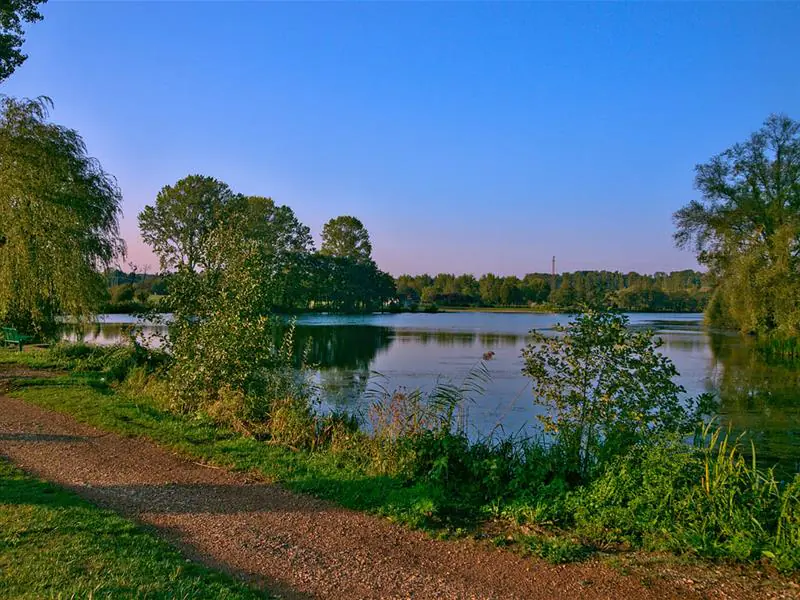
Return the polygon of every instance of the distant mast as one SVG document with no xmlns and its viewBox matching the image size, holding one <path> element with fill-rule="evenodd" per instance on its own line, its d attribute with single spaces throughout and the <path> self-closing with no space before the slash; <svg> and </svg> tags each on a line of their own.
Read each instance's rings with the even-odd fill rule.
<svg viewBox="0 0 800 600">
<path fill-rule="evenodd" d="M 556 257 L 554 256 L 552 257 L 551 278 L 551 290 L 555 290 L 556 265 Z"/>
</svg>

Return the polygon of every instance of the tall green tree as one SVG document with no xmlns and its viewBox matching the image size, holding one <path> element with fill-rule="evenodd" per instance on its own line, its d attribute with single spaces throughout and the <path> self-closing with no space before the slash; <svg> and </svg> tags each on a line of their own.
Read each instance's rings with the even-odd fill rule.
<svg viewBox="0 0 800 600">
<path fill-rule="evenodd" d="M 379 270 L 374 262 L 364 263 L 355 261 L 351 258 L 330 256 L 319 253 L 313 256 L 314 302 L 329 311 L 351 313 L 370 312 L 379 309 L 387 302 L 395 298 L 397 294 L 394 279 L 388 274 Z"/>
<path fill-rule="evenodd" d="M 313 240 L 309 228 L 299 221 L 290 206 L 278 205 L 270 198 L 258 196 L 237 196 L 227 211 L 226 221 L 240 219 L 243 235 L 247 238 L 261 245 L 264 252 L 271 256 L 269 263 L 270 275 L 274 283 L 272 287 L 276 294 L 275 305 L 285 310 L 305 309 L 311 296 L 312 274 L 310 256 L 314 249 Z"/>
<path fill-rule="evenodd" d="M 21 50 L 24 40 L 24 32 L 23 27 L 24 23 L 33 23 L 39 21 L 43 18 L 38 9 L 38 4 L 43 4 L 47 0 L 3 0 L 0 4 L 0 82 L 4 81 L 27 59 L 27 55 L 23 54 Z"/>
<path fill-rule="evenodd" d="M 313 251 L 314 245 L 309 228 L 300 222 L 293 211 L 289 206 L 276 204 L 271 198 L 259 196 L 237 196 L 231 204 L 228 212 L 241 214 L 244 218 L 243 222 L 247 232 L 247 236 L 268 245 L 276 253 L 288 254 L 295 253 L 307 253 Z"/>
<path fill-rule="evenodd" d="M 159 258 L 162 270 L 185 267 L 190 270 L 207 269 L 213 266 L 208 249 L 209 235 L 223 220 L 234 196 L 228 185 L 212 177 L 197 175 L 190 175 L 171 185 L 164 186 L 158 194 L 154 205 L 147 205 L 138 216 L 139 225 L 142 237 Z"/>
<path fill-rule="evenodd" d="M 5 97 L 0 100 L 0 258 L 0 320 L 44 335 L 54 333 L 58 315 L 87 316 L 96 310 L 105 293 L 105 282 L 99 272 L 125 251 L 118 230 L 121 196 L 115 181 L 96 160 L 87 155 L 84 141 L 76 131 L 48 122 L 49 99 L 19 100 Z"/>
<path fill-rule="evenodd" d="M 360 220 L 352 216 L 340 216 L 330 220 L 323 226 L 322 237 L 322 243 L 320 251 L 321 255 L 342 258 L 348 258 L 360 264 L 366 264 L 372 262 L 371 252 L 372 248 L 369 233 Z"/>
<path fill-rule="evenodd" d="M 696 167 L 695 185 L 701 194 L 701 199 L 692 201 L 673 215 L 678 229 L 674 237 L 679 247 L 695 249 L 699 262 L 708 266 L 718 283 L 707 316 L 720 324 L 732 324 L 747 332 L 767 334 L 777 332 L 786 336 L 800 336 L 800 123 L 784 115 L 773 115 L 746 141 L 735 145 Z"/>
</svg>

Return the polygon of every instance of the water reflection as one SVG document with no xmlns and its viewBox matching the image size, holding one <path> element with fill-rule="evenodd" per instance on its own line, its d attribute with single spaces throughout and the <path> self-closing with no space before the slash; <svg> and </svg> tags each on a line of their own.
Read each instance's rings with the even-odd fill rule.
<svg viewBox="0 0 800 600">
<path fill-rule="evenodd" d="M 409 343 L 426 345 L 433 344 L 440 346 L 454 346 L 471 347 L 477 343 L 488 348 L 499 346 L 508 346 L 520 348 L 525 345 L 527 336 L 507 333 L 475 332 L 411 330 L 396 330 L 395 337 L 401 343 Z"/>
<path fill-rule="evenodd" d="M 298 325 L 295 330 L 295 354 L 299 358 L 305 353 L 306 363 L 324 369 L 335 368 L 367 371 L 378 353 L 389 348 L 392 342 L 393 330 L 387 327 L 360 325 L 322 327 L 324 326 L 306 326 Z"/>
<path fill-rule="evenodd" d="M 731 425 L 736 434 L 745 431 L 753 436 L 762 463 L 767 464 L 780 461 L 782 468 L 795 472 L 800 470 L 800 368 L 794 365 L 767 363 L 755 349 L 751 342 L 738 336 L 716 332 L 710 332 L 708 338 L 713 357 L 712 376 L 720 401 L 719 415 Z"/>
</svg>

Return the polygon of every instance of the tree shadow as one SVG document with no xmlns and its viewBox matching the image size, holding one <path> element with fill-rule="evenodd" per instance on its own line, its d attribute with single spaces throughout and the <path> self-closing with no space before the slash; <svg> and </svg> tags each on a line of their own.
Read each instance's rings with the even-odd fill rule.
<svg viewBox="0 0 800 600">
<path fill-rule="evenodd" d="M 248 484 L 166 483 L 162 484 L 136 484 L 77 486 L 73 488 L 81 495 L 111 508 L 119 508 L 129 513 L 148 513 L 174 515 L 192 514 L 230 515 L 255 512 L 318 512 L 331 508 L 326 502 L 312 498 L 300 497 L 275 484 L 262 483 Z"/>
<path fill-rule="evenodd" d="M 144 529 L 164 539 L 179 549 L 182 555 L 193 561 L 200 563 L 207 567 L 224 573 L 251 586 L 268 592 L 267 598 L 277 597 L 283 600 L 314 600 L 314 595 L 293 589 L 289 584 L 274 578 L 266 576 L 253 569 L 243 568 L 217 558 L 197 548 L 180 528 L 169 526 L 157 526 L 147 523 L 140 523 Z"/>
<path fill-rule="evenodd" d="M 89 438 L 83 436 L 55 434 L 21 433 L 0 432 L 0 442 L 4 441 L 15 442 L 58 442 L 71 443 L 88 441 Z"/>
</svg>

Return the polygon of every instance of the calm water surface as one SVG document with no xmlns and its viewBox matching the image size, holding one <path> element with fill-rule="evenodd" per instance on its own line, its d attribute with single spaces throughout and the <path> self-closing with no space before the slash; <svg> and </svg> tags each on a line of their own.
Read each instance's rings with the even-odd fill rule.
<svg viewBox="0 0 800 600">
<path fill-rule="evenodd" d="M 295 338 L 299 348 L 310 348 L 308 361 L 318 366 L 317 380 L 325 407 L 365 412 L 372 393 L 379 388 L 430 389 L 439 379 L 459 384 L 489 351 L 495 354 L 486 364 L 491 375 L 484 394 L 474 398 L 467 406 L 469 427 L 471 435 L 536 434 L 538 407 L 534 406 L 529 383 L 521 373 L 523 365 L 520 352 L 530 330 L 552 331 L 553 324 L 569 319 L 561 314 L 440 313 L 354 316 L 312 315 L 300 317 Z M 783 469 L 800 470 L 800 369 L 764 364 L 741 336 L 728 332 L 710 331 L 702 325 L 702 316 L 697 314 L 629 314 L 632 326 L 651 328 L 664 342 L 661 351 L 672 359 L 680 373 L 679 382 L 690 395 L 713 391 L 719 398 L 719 417 L 736 431 L 752 431 L 764 463 L 780 462 Z M 136 320 L 126 315 L 105 315 L 84 337 L 88 342 L 113 343 L 125 339 L 125 329 Z"/>
</svg>

